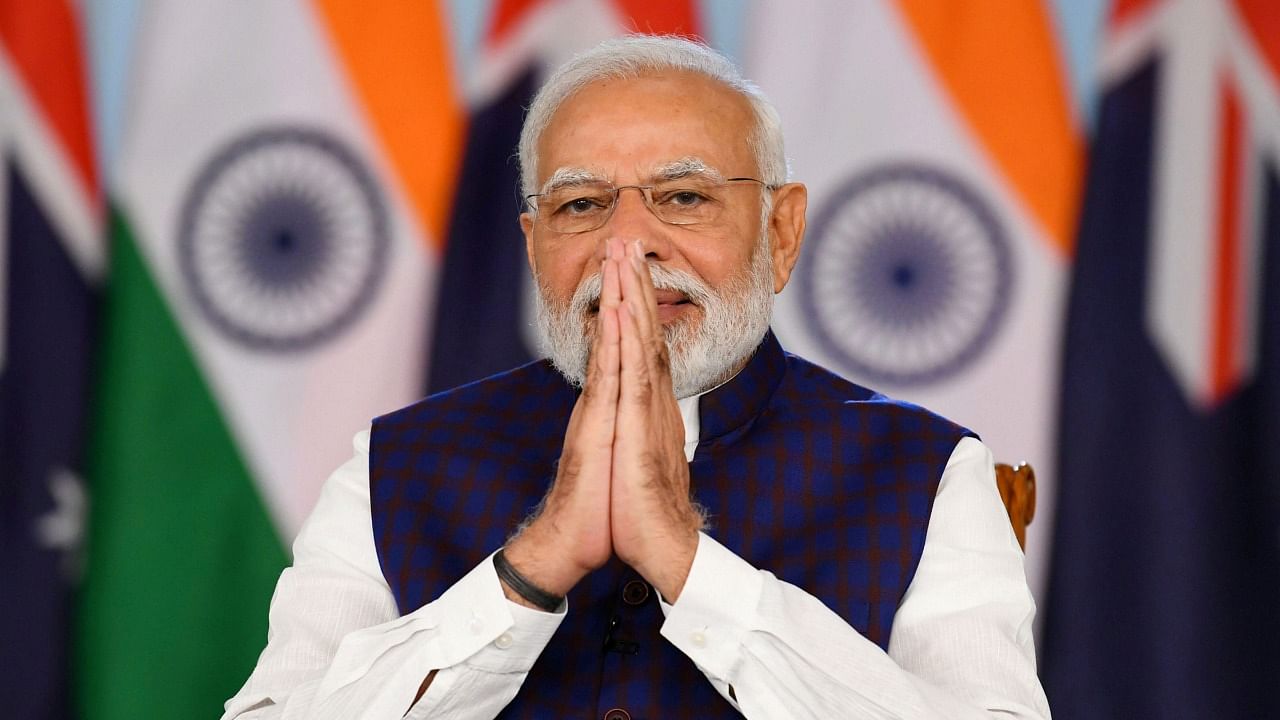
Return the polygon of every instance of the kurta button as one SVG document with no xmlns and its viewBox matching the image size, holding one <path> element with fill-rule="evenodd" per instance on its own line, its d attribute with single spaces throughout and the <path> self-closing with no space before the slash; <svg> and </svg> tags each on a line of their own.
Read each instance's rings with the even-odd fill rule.
<svg viewBox="0 0 1280 720">
<path fill-rule="evenodd" d="M 696 647 L 701 648 L 706 646 L 706 637 L 704 633 L 700 631 L 696 631 L 691 634 L 690 639 L 691 643 Z"/>
<path fill-rule="evenodd" d="M 644 603 L 649 596 L 650 592 L 648 584 L 639 580 L 633 580 L 626 583 L 623 588 L 622 595 L 622 599 L 627 605 L 638 606 Z"/>
<path fill-rule="evenodd" d="M 497 648 L 505 650 L 511 647 L 513 643 L 513 636 L 508 632 L 499 636 L 494 642 L 494 643 Z"/>
<path fill-rule="evenodd" d="M 606 712 L 603 717 L 603 720 L 631 720 L 631 716 L 626 710 L 619 708 L 615 708 Z"/>
</svg>

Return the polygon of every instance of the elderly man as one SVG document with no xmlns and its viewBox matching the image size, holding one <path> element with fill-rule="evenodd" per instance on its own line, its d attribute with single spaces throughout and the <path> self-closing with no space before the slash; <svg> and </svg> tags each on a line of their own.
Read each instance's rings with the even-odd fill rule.
<svg viewBox="0 0 1280 720">
<path fill-rule="evenodd" d="M 768 328 L 772 297 L 788 283 L 805 230 L 806 187 L 787 181 L 778 114 L 726 59 L 698 44 L 675 38 L 633 37 L 604 44 L 556 71 L 530 108 L 519 147 L 528 209 L 520 218 L 540 301 L 539 322 L 549 359 L 435 396 L 381 418 L 356 439 L 357 456 L 334 474 L 295 546 L 295 564 L 282 574 L 271 609 L 269 642 L 252 677 L 227 706 L 226 718 L 711 718 L 912 718 L 1049 717 L 1035 669 L 1031 628 L 1034 611 L 1017 546 L 996 490 L 990 454 L 968 431 L 915 407 L 887 399 L 783 352 Z"/>
</svg>

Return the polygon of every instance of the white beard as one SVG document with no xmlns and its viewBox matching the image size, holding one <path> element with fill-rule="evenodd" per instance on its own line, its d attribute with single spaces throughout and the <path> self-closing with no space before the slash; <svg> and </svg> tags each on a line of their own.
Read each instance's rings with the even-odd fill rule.
<svg viewBox="0 0 1280 720">
<path fill-rule="evenodd" d="M 650 263 L 649 268 L 655 289 L 681 292 L 701 311 L 701 318 L 681 318 L 663 328 L 668 347 L 674 393 L 677 398 L 689 397 L 709 390 L 728 380 L 755 351 L 768 329 L 773 303 L 772 259 L 766 234 L 762 233 L 761 240 L 754 249 L 748 271 L 733 277 L 719 293 L 699 279 L 685 272 Z M 561 374 L 573 385 L 580 387 L 584 384 L 590 350 L 596 330 L 596 320 L 589 310 L 598 304 L 603 278 L 597 273 L 581 283 L 568 303 L 548 299 L 546 287 L 538 280 L 537 305 L 537 323 L 542 350 Z"/>
</svg>

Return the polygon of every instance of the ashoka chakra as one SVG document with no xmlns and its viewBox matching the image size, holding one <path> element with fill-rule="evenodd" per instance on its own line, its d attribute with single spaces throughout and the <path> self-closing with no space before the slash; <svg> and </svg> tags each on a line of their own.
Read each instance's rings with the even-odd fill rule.
<svg viewBox="0 0 1280 720">
<path fill-rule="evenodd" d="M 857 175 L 836 189 L 816 220 L 802 288 L 802 301 L 813 332 L 825 349 L 843 361 L 861 379 L 905 385 L 937 381 L 963 368 L 976 357 L 995 334 L 1004 315 L 1013 282 L 1008 239 L 995 214 L 975 189 L 948 173 L 932 167 L 902 164 L 879 167 Z"/>
<path fill-rule="evenodd" d="M 386 267 L 389 244 L 387 211 L 373 176 L 354 152 L 328 133 L 309 128 L 279 127 L 255 130 L 225 145 L 201 170 L 187 195 L 180 218 L 179 253 L 181 270 L 189 291 L 206 318 L 226 335 L 254 349 L 281 351 L 305 350 L 335 336 L 351 324 L 371 302 Z"/>
</svg>

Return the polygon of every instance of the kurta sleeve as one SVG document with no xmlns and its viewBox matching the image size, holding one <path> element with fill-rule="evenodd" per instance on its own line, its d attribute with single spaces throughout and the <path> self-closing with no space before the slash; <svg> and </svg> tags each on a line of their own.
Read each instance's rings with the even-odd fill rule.
<svg viewBox="0 0 1280 720">
<path fill-rule="evenodd" d="M 814 596 L 751 565 L 704 533 L 687 581 L 674 606 L 664 604 L 663 635 L 696 663 L 716 689 L 748 718 L 906 718 L 911 719 L 1018 718 L 1047 720 L 1051 714 L 1036 672 L 1032 627 L 1035 608 L 1025 577 L 1023 557 L 996 489 L 991 453 L 977 439 L 965 438 L 956 446 L 940 481 L 918 569 L 895 615 L 887 654 Z"/>
<path fill-rule="evenodd" d="M 369 432 L 355 436 L 355 455 L 327 480 L 317 505 L 294 543 L 294 563 L 281 574 L 270 606 L 267 645 L 246 684 L 225 706 L 224 720 L 396 718 L 492 718 L 515 696 L 527 673 L 559 625 L 565 613 L 544 613 L 507 601 L 488 557 L 434 601 L 401 618 L 378 562 L 371 527 L 368 475 Z M 421 701 L 412 703 L 423 680 L 433 670 L 439 671 Z"/>
</svg>

